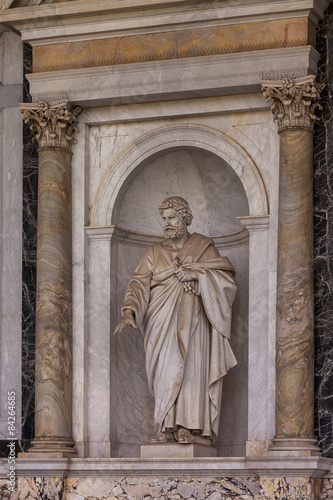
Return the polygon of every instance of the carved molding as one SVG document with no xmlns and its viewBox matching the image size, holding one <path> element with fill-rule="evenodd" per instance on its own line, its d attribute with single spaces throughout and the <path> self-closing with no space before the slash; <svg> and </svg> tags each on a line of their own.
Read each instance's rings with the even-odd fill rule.
<svg viewBox="0 0 333 500">
<path fill-rule="evenodd" d="M 30 128 L 32 132 L 34 141 L 38 141 L 40 148 L 47 147 L 54 147 L 70 149 L 72 144 L 74 144 L 78 141 L 72 135 L 78 131 L 77 125 L 77 117 L 82 109 L 79 107 L 74 107 L 66 100 L 59 101 L 49 102 L 41 101 L 37 103 L 28 103 L 20 104 L 20 109 L 25 123 L 31 123 Z"/>
<path fill-rule="evenodd" d="M 132 231 L 124 229 L 115 225 L 109 226 L 87 226 L 85 229 L 89 241 L 94 240 L 111 241 L 125 245 L 145 248 L 149 245 L 155 244 L 163 240 L 165 236 Z M 210 236 L 218 250 L 222 250 L 227 248 L 240 247 L 249 243 L 249 235 L 247 229 L 243 227 L 243 229 L 227 234 L 214 236 Z"/>
<path fill-rule="evenodd" d="M 318 120 L 315 114 L 316 109 L 323 109 L 319 102 L 320 98 L 320 94 L 325 85 L 316 83 L 314 74 L 305 77 L 295 79 L 287 78 L 277 81 L 262 81 L 262 87 L 266 101 L 272 101 L 271 110 L 274 116 L 274 121 L 278 121 L 279 131 L 291 128 L 313 129 L 314 122 Z"/>
</svg>

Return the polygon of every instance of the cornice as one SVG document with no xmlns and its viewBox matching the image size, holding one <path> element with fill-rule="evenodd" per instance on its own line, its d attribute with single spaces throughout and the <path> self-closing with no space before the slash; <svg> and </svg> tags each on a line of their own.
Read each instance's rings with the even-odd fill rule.
<svg viewBox="0 0 333 500">
<path fill-rule="evenodd" d="M 77 1 L 0 10 L 0 22 L 9 24 L 20 32 L 23 40 L 28 40 L 32 45 L 58 42 L 64 40 L 79 40 L 124 35 L 128 33 L 142 33 L 196 26 L 220 25 L 273 19 L 299 17 L 309 17 L 315 22 L 322 18 L 325 8 L 329 5 L 329 0 L 279 0 L 275 1 L 259 0 L 253 2 L 249 0 L 213 1 L 204 2 L 199 0 L 118 0 L 111 2 L 107 0 Z"/>
</svg>

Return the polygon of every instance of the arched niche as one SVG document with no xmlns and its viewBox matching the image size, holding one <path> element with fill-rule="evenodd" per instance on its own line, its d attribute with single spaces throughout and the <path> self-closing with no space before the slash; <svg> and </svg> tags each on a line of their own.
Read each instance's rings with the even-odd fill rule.
<svg viewBox="0 0 333 500">
<path fill-rule="evenodd" d="M 212 236 L 217 230 L 221 236 L 216 238 L 216 243 L 221 253 L 228 256 L 236 267 L 239 290 L 234 307 L 232 346 L 239 363 L 225 379 L 219 439 L 217 443 L 220 455 L 244 455 L 247 436 L 247 360 L 248 247 L 246 233 L 236 218 L 238 214 L 248 215 L 248 206 L 244 188 L 234 171 L 222 160 L 212 153 L 187 147 L 168 150 L 147 162 L 132 179 L 131 183 L 122 191 L 115 224 L 134 232 L 137 227 L 140 231 L 136 234 L 148 233 L 162 235 L 157 206 L 165 196 L 175 193 L 188 199 L 194 214 L 193 230 Z M 148 440 L 154 432 L 152 417 L 153 401 L 148 390 L 145 371 L 145 358 L 141 333 L 128 328 L 122 335 L 112 339 L 111 387 L 113 393 L 117 395 L 117 404 L 111 408 L 111 442 L 117 444 L 117 456 L 138 455 L 137 447 Z M 113 266 L 111 290 L 115 290 L 111 306 L 112 329 L 116 323 L 126 287 L 143 250 L 145 238 L 143 234 L 140 246 L 135 244 L 121 231 L 113 241 L 111 261 Z M 228 243 L 225 238 L 226 234 L 234 236 Z"/>
</svg>

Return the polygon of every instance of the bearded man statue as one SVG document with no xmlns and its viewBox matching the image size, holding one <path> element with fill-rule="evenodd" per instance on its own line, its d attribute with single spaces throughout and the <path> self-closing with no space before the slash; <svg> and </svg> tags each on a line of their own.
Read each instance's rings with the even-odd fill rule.
<svg viewBox="0 0 333 500">
<path fill-rule="evenodd" d="M 218 434 L 222 392 L 222 377 L 237 363 L 229 344 L 232 306 L 236 291 L 234 268 L 226 257 L 221 257 L 211 239 L 196 233 L 191 234 L 186 230 L 193 218 L 187 201 L 180 197 L 175 196 L 165 199 L 159 208 L 164 224 L 165 240 L 147 248 L 129 284 L 122 308 L 122 318 L 114 333 L 121 332 L 125 325 L 141 327 L 144 337 L 148 382 L 155 399 L 154 419 L 156 427 L 156 435 L 151 441 L 156 442 L 176 440 L 180 443 L 204 442 L 208 444 L 214 443 Z"/>
</svg>

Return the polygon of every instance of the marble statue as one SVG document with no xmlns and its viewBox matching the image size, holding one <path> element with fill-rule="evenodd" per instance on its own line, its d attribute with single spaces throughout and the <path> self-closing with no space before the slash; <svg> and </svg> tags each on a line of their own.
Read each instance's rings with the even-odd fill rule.
<svg viewBox="0 0 333 500">
<path fill-rule="evenodd" d="M 181 443 L 204 442 L 208 445 L 215 442 L 218 432 L 222 390 L 222 377 L 237 363 L 229 343 L 232 305 L 236 291 L 233 267 L 228 259 L 220 256 L 211 239 L 196 233 L 191 234 L 186 230 L 193 218 L 187 201 L 180 197 L 174 196 L 164 200 L 159 208 L 164 224 L 165 240 L 147 248 L 128 286 L 122 308 L 122 318 L 113 333 L 121 332 L 125 326 L 142 327 L 146 357 L 146 367 L 149 385 L 155 399 L 154 419 L 157 433 L 152 442 L 175 440 Z"/>
</svg>

